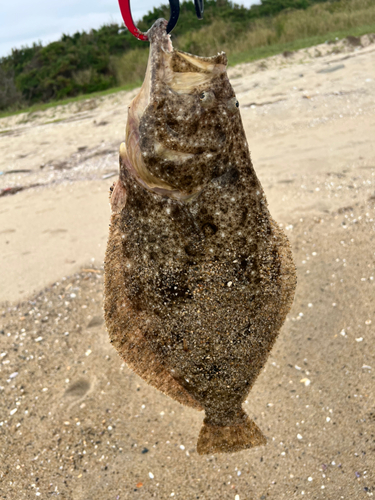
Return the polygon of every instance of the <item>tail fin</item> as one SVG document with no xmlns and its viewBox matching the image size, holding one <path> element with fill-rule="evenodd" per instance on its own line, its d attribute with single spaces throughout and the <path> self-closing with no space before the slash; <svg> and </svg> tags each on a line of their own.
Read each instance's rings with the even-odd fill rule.
<svg viewBox="0 0 375 500">
<path fill-rule="evenodd" d="M 197 446 L 197 450 L 199 455 L 217 453 L 235 452 L 241 450 L 258 446 L 265 445 L 267 441 L 264 435 L 255 423 L 247 417 L 243 422 L 227 426 L 215 426 L 204 423 L 199 435 Z"/>
</svg>

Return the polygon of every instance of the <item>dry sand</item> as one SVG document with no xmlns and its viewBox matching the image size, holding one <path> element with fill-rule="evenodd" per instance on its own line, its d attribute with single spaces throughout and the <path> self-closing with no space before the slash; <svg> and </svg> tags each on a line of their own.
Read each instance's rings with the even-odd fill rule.
<svg viewBox="0 0 375 500">
<path fill-rule="evenodd" d="M 268 197 L 271 213 L 285 227 L 292 244 L 298 271 L 298 284 L 295 303 L 266 366 L 244 406 L 268 437 L 267 446 L 230 455 L 198 457 L 195 448 L 203 414 L 183 407 L 154 390 L 127 369 L 108 342 L 102 318 L 103 260 L 109 219 L 108 188 L 116 178 L 118 148 L 124 133 L 126 107 L 135 92 L 123 93 L 0 120 L 0 299 L 2 303 L 0 329 L 0 498 L 11 500 L 58 497 L 70 500 L 163 499 L 174 497 L 185 500 L 326 499 L 359 499 L 375 496 L 375 364 L 374 341 L 375 309 L 375 37 L 362 37 L 360 46 L 355 40 L 326 45 L 231 68 L 229 73 L 238 97 L 254 165 Z"/>
</svg>

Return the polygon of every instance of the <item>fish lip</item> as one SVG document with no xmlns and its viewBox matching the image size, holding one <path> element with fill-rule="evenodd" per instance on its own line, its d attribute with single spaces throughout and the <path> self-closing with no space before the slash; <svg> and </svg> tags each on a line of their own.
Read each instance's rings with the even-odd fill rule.
<svg viewBox="0 0 375 500">
<path fill-rule="evenodd" d="M 156 21 L 148 31 L 147 35 L 151 45 L 151 47 L 156 46 L 167 53 L 173 52 L 173 46 L 171 40 L 171 36 L 166 32 L 168 22 L 164 19 L 161 18 Z"/>
<path fill-rule="evenodd" d="M 149 79 L 149 93 L 148 104 L 156 100 L 160 87 L 160 82 L 167 82 L 170 78 L 169 72 L 171 72 L 170 63 L 171 56 L 174 51 L 170 34 L 168 34 L 166 30 L 168 22 L 164 19 L 158 19 L 149 30 L 147 33 L 150 43 L 150 52 L 147 71 L 150 66 Z"/>
</svg>

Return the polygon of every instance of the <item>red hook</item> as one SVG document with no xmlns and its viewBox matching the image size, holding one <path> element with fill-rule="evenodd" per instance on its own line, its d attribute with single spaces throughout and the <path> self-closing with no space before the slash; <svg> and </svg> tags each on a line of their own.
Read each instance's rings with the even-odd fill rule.
<svg viewBox="0 0 375 500">
<path fill-rule="evenodd" d="M 125 25 L 132 34 L 138 39 L 144 41 L 148 41 L 148 38 L 147 34 L 143 33 L 135 26 L 131 13 L 130 4 L 130 0 L 118 0 L 121 12 Z M 179 0 L 169 0 L 170 5 L 171 13 L 170 19 L 167 26 L 167 33 L 170 33 L 177 23 L 178 18 L 180 9 Z M 195 0 L 199 1 L 203 2 L 203 0 Z"/>
<path fill-rule="evenodd" d="M 130 32 L 139 40 L 148 41 L 148 36 L 140 31 L 135 25 L 131 14 L 130 5 L 130 0 L 118 0 L 120 9 L 125 25 Z"/>
</svg>

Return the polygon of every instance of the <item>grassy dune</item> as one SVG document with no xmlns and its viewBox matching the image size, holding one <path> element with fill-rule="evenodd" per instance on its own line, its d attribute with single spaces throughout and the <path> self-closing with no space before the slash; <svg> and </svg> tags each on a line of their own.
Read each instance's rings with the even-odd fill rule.
<svg viewBox="0 0 375 500">
<path fill-rule="evenodd" d="M 178 39 L 178 47 L 185 51 L 207 55 L 213 51 L 224 50 L 231 56 L 248 53 L 250 57 L 253 49 L 282 46 L 288 43 L 300 43 L 304 40 L 317 39 L 324 40 L 341 32 L 344 36 L 362 28 L 361 34 L 373 29 L 375 22 L 375 0 L 342 0 L 340 1 L 317 4 L 305 10 L 291 11 L 286 10 L 274 17 L 259 19 L 251 23 L 246 31 L 238 33 L 235 25 L 229 26 L 222 21 L 215 21 L 206 29 L 184 35 Z"/>
</svg>

